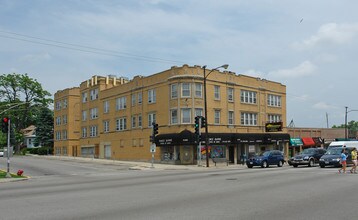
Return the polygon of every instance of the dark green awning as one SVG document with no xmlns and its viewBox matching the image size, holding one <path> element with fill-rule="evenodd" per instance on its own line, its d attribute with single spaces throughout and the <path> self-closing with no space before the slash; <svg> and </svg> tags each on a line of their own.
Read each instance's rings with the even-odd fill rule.
<svg viewBox="0 0 358 220">
<path fill-rule="evenodd" d="M 290 145 L 294 147 L 297 146 L 302 146 L 303 144 L 302 140 L 299 138 L 290 138 Z"/>
</svg>

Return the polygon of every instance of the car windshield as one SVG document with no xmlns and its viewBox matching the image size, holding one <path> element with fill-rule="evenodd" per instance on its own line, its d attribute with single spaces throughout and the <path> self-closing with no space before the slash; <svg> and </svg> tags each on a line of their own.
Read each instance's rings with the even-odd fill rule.
<svg viewBox="0 0 358 220">
<path fill-rule="evenodd" d="M 342 150 L 341 148 L 331 148 L 327 150 L 326 154 L 329 155 L 340 155 Z"/>
<path fill-rule="evenodd" d="M 269 156 L 270 152 L 268 151 L 264 151 L 266 152 L 261 152 L 257 155 L 260 156 Z"/>
<path fill-rule="evenodd" d="M 311 149 L 307 149 L 303 150 L 304 151 L 300 154 L 314 154 L 315 153 L 315 149 L 309 148 Z"/>
</svg>

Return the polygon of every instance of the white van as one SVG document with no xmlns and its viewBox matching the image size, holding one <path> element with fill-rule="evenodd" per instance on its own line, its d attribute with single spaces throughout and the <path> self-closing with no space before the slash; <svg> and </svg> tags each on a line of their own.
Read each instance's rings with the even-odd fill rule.
<svg viewBox="0 0 358 220">
<path fill-rule="evenodd" d="M 356 147 L 358 150 L 358 141 L 333 141 L 335 142 L 331 142 L 328 147 L 328 148 L 337 147 L 344 147 L 342 146 L 351 147 Z"/>
</svg>

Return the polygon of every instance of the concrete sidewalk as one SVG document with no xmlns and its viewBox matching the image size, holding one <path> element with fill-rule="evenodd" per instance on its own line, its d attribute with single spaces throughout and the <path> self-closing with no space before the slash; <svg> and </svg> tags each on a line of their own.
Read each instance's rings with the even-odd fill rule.
<svg viewBox="0 0 358 220">
<path fill-rule="evenodd" d="M 205 161 L 202 161 L 202 166 L 194 165 L 178 165 L 159 163 L 154 163 L 153 165 L 149 162 L 133 161 L 129 161 L 111 160 L 107 159 L 85 158 L 81 157 L 59 156 L 42 156 L 34 155 L 32 156 L 39 157 L 50 159 L 68 161 L 82 161 L 91 163 L 110 164 L 125 165 L 130 166 L 130 170 L 199 170 L 222 169 L 239 169 L 246 168 L 246 165 L 236 164 L 232 164 L 227 166 L 226 163 L 218 164 L 216 167 L 214 163 L 209 164 L 209 167 L 206 167 Z"/>
</svg>

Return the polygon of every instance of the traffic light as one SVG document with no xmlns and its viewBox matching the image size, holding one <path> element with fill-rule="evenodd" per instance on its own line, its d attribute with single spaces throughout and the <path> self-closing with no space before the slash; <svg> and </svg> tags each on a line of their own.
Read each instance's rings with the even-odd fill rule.
<svg viewBox="0 0 358 220">
<path fill-rule="evenodd" d="M 152 124 L 153 128 L 153 135 L 154 137 L 157 133 L 158 135 L 158 123 L 157 125 L 154 121 Z"/>
<path fill-rule="evenodd" d="M 9 123 L 10 119 L 6 117 L 5 116 L 2 120 L 2 132 L 4 133 L 8 133 L 8 131 Z"/>
<path fill-rule="evenodd" d="M 207 127 L 206 126 L 206 118 L 205 117 L 201 117 L 201 128 Z"/>
<path fill-rule="evenodd" d="M 201 127 L 200 124 L 200 116 L 196 116 L 195 119 L 195 123 L 194 128 L 195 126 L 195 133 L 196 141 L 198 144 L 201 140 L 200 127 Z"/>
</svg>

